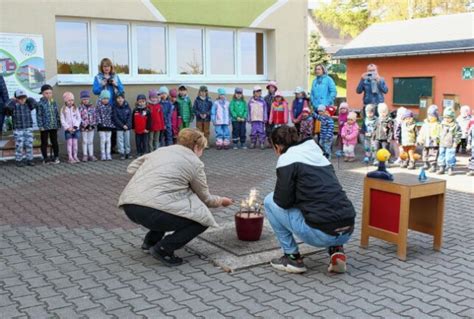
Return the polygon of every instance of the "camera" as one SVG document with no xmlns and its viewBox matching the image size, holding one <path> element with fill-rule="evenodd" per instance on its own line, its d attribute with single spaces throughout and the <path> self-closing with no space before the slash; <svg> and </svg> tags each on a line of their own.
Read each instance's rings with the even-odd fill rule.
<svg viewBox="0 0 474 319">
<path fill-rule="evenodd" d="M 107 80 L 107 84 L 112 85 L 113 85 L 113 80 L 114 79 L 110 78 L 108 79 Z"/>
<path fill-rule="evenodd" d="M 372 77 L 374 74 L 372 72 L 368 72 L 370 73 L 367 73 L 367 77 Z"/>
</svg>

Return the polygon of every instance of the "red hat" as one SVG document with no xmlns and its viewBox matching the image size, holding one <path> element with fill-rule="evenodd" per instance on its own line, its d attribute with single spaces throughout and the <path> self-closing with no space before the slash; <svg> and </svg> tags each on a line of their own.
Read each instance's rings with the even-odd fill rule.
<svg viewBox="0 0 474 319">
<path fill-rule="evenodd" d="M 177 91 L 176 89 L 172 89 L 169 91 L 169 95 L 172 97 L 176 98 L 178 95 Z"/>
<path fill-rule="evenodd" d="M 337 108 L 333 106 L 327 106 L 326 109 L 330 116 L 334 116 L 336 114 Z"/>
</svg>

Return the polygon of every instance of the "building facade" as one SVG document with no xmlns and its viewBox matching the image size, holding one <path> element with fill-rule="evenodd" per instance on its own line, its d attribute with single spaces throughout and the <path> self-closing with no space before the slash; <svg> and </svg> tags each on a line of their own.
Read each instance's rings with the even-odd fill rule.
<svg viewBox="0 0 474 319">
<path fill-rule="evenodd" d="M 289 95 L 296 86 L 305 86 L 307 79 L 307 0 L 199 0 L 136 0 L 62 1 L 41 0 L 13 1 L 7 0 L 0 3 L 0 25 L 2 33 L 38 34 L 43 36 L 46 82 L 55 85 L 55 95 L 60 96 L 65 90 L 72 91 L 77 97 L 81 89 L 90 89 L 100 61 L 104 56 L 112 59 L 116 70 L 126 88 L 127 97 L 131 100 L 138 94 L 163 85 L 171 87 L 181 84 L 189 85 L 192 97 L 200 85 L 205 84 L 209 86 L 211 94 L 216 92 L 218 87 L 226 87 L 229 93 L 237 86 L 245 87 L 245 93 L 249 95 L 254 85 L 263 85 L 270 80 L 277 80 L 280 88 Z"/>
<path fill-rule="evenodd" d="M 458 14 L 372 25 L 351 42 L 336 53 L 335 58 L 347 59 L 347 98 L 350 105 L 356 107 L 362 107 L 362 95 L 357 94 L 356 90 L 362 75 L 367 69 L 367 65 L 372 63 L 377 65 L 379 73 L 386 81 L 388 88 L 388 92 L 385 96 L 385 102 L 392 107 L 403 106 L 412 108 L 415 113 L 419 112 L 420 98 L 428 96 L 432 102 L 441 107 L 444 103 L 447 95 L 456 97 L 458 104 L 462 105 L 466 104 L 474 108 L 474 79 L 470 75 L 474 69 L 474 13 Z"/>
</svg>

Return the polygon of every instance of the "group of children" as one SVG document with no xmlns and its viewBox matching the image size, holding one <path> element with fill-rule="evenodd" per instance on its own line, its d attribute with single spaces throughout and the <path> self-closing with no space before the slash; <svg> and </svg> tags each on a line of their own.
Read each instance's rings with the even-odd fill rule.
<svg viewBox="0 0 474 319">
<path fill-rule="evenodd" d="M 344 161 L 355 161 L 354 147 L 358 141 L 359 131 L 363 133 L 365 155 L 364 162 L 378 164 L 374 154 L 381 148 L 392 149 L 396 159 L 395 163 L 399 163 L 402 168 L 415 169 L 417 159 L 421 157 L 416 152 L 417 146 L 422 147 L 422 155 L 423 167 L 431 172 L 453 175 L 453 171 L 456 163 L 456 155 L 457 151 L 465 152 L 470 149 L 474 149 L 474 119 L 471 115 L 470 106 L 461 106 L 460 115 L 456 118 L 453 108 L 445 108 L 441 119 L 437 105 L 431 105 L 427 110 L 427 117 L 419 130 L 417 127 L 413 112 L 402 107 L 391 113 L 385 103 L 381 103 L 376 106 L 369 104 L 364 107 L 365 115 L 361 130 L 356 122 L 357 114 L 353 112 L 348 112 L 348 107 L 346 103 L 342 103 L 339 108 L 339 133 L 343 148 Z M 468 166 L 468 175 L 474 175 L 474 150 Z"/>
<path fill-rule="evenodd" d="M 164 86 L 157 90 L 153 89 L 148 92 L 148 98 L 143 94 L 138 94 L 133 111 L 123 93 L 117 93 L 113 102 L 109 90 L 102 90 L 96 104 L 91 103 L 90 91 L 80 91 L 80 105 L 76 105 L 74 96 L 70 91 L 63 94 L 64 104 L 60 109 L 53 97 L 52 87 L 46 84 L 41 87 L 42 98 L 37 102 L 22 90 L 16 90 L 14 98 L 8 103 L 7 108 L 13 117 L 14 135 L 16 143 L 16 160 L 18 166 L 32 165 L 33 123 L 31 112 L 36 109 L 37 123 L 41 133 L 41 149 L 44 163 L 59 163 L 57 132 L 60 128 L 64 129 L 69 163 L 78 163 L 78 140 L 82 137 L 82 161 L 96 161 L 93 144 L 95 131 L 99 133 L 101 161 L 112 160 L 111 151 L 112 132 L 116 131 L 118 152 L 121 159 L 131 158 L 130 138 L 132 129 L 135 134 L 137 157 L 163 146 L 174 144 L 180 129 L 187 128 L 196 118 L 196 126 L 209 139 L 210 122 L 214 125 L 217 149 L 229 149 L 232 143 L 234 149 L 246 149 L 247 124 L 251 125 L 250 148 L 265 148 L 271 129 L 292 122 L 298 131 L 301 139 L 314 137 L 321 147 L 325 156 L 331 160 L 334 135 L 334 122 L 331 110 L 321 104 L 314 111 L 303 87 L 295 88 L 295 97 L 290 107 L 274 81 L 267 85 L 267 95 L 263 97 L 261 87 L 255 86 L 249 101 L 245 100 L 242 88 L 235 88 L 232 99 L 228 102 L 226 89 L 217 89 L 218 97 L 214 102 L 209 96 L 207 86 L 201 86 L 193 103 L 187 93 L 187 88 L 183 85 L 171 90 Z M 375 152 L 382 148 L 391 149 L 403 168 L 414 169 L 418 155 L 415 151 L 418 145 L 422 147 L 422 160 L 425 168 L 432 172 L 452 174 L 456 161 L 456 152 L 474 148 L 474 119 L 468 106 L 461 107 L 461 114 L 456 120 L 453 108 L 446 108 L 441 119 L 437 105 L 431 105 L 427 111 L 427 118 L 418 131 L 413 112 L 402 107 L 390 113 L 386 103 L 364 106 L 362 128 L 357 123 L 357 113 L 350 111 L 348 104 L 344 101 L 339 107 L 337 120 L 339 125 L 336 146 L 347 162 L 355 161 L 355 147 L 362 132 L 364 149 L 364 162 L 376 165 Z M 469 165 L 469 175 L 474 174 L 474 153 Z M 51 143 L 53 154 L 48 156 L 48 139 Z M 26 160 L 22 155 L 25 148 Z"/>
</svg>

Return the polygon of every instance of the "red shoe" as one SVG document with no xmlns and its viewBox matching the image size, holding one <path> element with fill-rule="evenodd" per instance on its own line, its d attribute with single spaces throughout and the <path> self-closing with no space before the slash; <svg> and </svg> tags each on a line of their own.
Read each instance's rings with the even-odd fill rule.
<svg viewBox="0 0 474 319">
<path fill-rule="evenodd" d="M 331 255 L 330 259 L 330 263 L 328 268 L 328 272 L 335 273 L 345 273 L 347 268 L 346 263 L 346 255 L 342 252 L 335 252 Z"/>
</svg>

